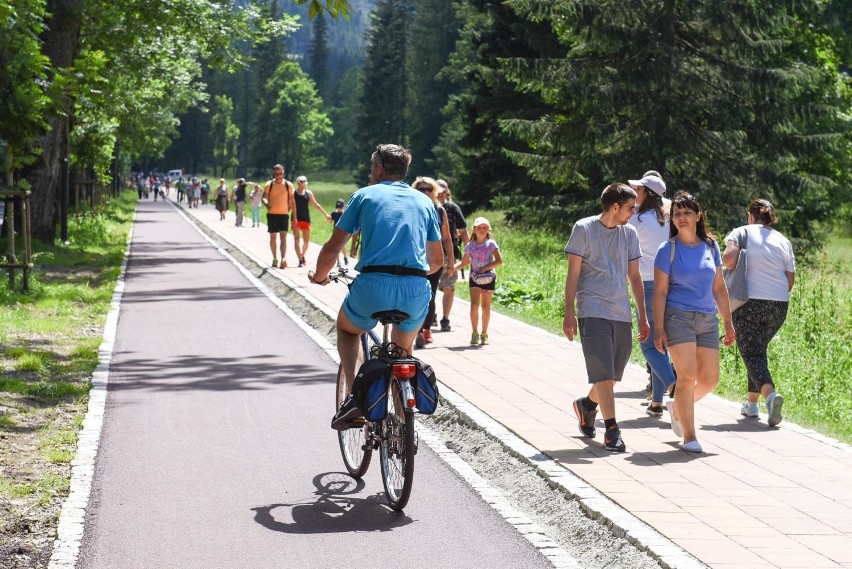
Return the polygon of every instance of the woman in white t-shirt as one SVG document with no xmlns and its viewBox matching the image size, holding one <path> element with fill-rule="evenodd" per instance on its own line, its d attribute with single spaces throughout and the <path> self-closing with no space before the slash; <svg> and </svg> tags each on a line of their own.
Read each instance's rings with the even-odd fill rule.
<svg viewBox="0 0 852 569">
<path fill-rule="evenodd" d="M 658 417 L 663 415 L 663 396 L 676 379 L 674 375 L 667 350 L 663 354 L 655 348 L 653 331 L 654 325 L 653 302 L 654 280 L 654 260 L 659 246 L 669 239 L 671 201 L 663 197 L 667 187 L 658 172 L 652 170 L 645 173 L 641 180 L 628 180 L 629 184 L 637 193 L 637 212 L 628 222 L 637 229 L 642 255 L 639 264 L 645 295 L 645 305 L 651 332 L 650 336 L 640 344 L 645 359 L 650 369 L 651 381 L 651 402 L 646 410 L 647 414 Z"/>
<path fill-rule="evenodd" d="M 754 199 L 748 209 L 748 225 L 735 229 L 725 238 L 726 248 L 722 260 L 727 269 L 734 269 L 738 260 L 740 249 L 738 244 L 746 237 L 747 264 L 746 277 L 749 300 L 733 313 L 733 323 L 738 340 L 738 349 L 748 372 L 748 397 L 741 410 L 742 415 L 748 417 L 759 417 L 758 402 L 760 394 L 765 398 L 769 425 L 776 426 L 782 421 L 783 397 L 775 393 L 775 386 L 768 368 L 767 351 L 769 343 L 785 321 L 795 274 L 795 259 L 791 243 L 785 236 L 772 227 L 778 220 L 771 203 L 764 199 Z"/>
</svg>

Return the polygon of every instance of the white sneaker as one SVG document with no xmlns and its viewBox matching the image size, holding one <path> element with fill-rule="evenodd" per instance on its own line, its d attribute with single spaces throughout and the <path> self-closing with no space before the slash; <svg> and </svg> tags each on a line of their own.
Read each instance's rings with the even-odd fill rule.
<svg viewBox="0 0 852 569">
<path fill-rule="evenodd" d="M 768 422 L 769 426 L 776 426 L 782 422 L 782 415 L 783 397 L 774 392 L 767 397 L 766 404 L 768 416 Z"/>
<path fill-rule="evenodd" d="M 671 427 L 675 435 L 679 438 L 683 438 L 683 430 L 680 421 L 676 420 L 673 415 L 674 403 L 674 399 L 668 399 L 666 402 L 666 407 L 670 415 L 671 419 Z"/>
<path fill-rule="evenodd" d="M 687 452 L 692 453 L 704 453 L 701 444 L 696 440 L 686 442 L 682 444 L 682 449 Z"/>
<path fill-rule="evenodd" d="M 742 404 L 741 411 L 741 415 L 748 418 L 755 418 L 759 417 L 759 408 L 757 403 L 750 403 L 746 402 Z"/>
</svg>

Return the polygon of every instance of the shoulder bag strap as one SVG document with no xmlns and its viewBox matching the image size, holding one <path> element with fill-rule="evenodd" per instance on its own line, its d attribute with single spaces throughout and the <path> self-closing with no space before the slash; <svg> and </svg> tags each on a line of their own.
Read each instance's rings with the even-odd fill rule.
<svg viewBox="0 0 852 569">
<path fill-rule="evenodd" d="M 673 238 L 669 240 L 670 246 L 670 274 L 671 272 L 671 267 L 673 264 L 674 259 L 675 255 L 675 239 Z"/>
</svg>

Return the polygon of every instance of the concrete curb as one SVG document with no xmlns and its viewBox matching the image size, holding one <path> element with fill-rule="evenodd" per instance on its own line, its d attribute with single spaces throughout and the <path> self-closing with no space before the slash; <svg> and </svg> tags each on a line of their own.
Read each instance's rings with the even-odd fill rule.
<svg viewBox="0 0 852 569">
<path fill-rule="evenodd" d="M 57 529 L 57 538 L 54 542 L 53 551 L 48 565 L 48 569 L 72 569 L 76 566 L 81 546 L 85 524 L 85 517 L 91 493 L 95 465 L 104 418 L 110 367 L 118 322 L 121 302 L 125 287 L 125 278 L 133 234 L 133 224 L 128 234 L 124 258 L 112 297 L 104 329 L 103 340 L 98 351 L 98 364 L 92 376 L 88 407 L 82 427 L 78 435 L 77 449 L 73 460 L 69 494 L 63 503 Z M 134 225 L 136 216 L 134 211 Z"/>
</svg>

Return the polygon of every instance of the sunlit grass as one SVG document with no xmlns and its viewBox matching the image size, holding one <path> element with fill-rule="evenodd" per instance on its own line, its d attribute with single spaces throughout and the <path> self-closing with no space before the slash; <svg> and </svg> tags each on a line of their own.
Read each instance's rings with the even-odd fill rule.
<svg viewBox="0 0 852 569">
<path fill-rule="evenodd" d="M 37 486 L 32 483 L 18 483 L 5 479 L 0 479 L 0 496 L 7 499 L 18 498 L 22 498 L 34 494 L 37 490 Z"/>
</svg>

